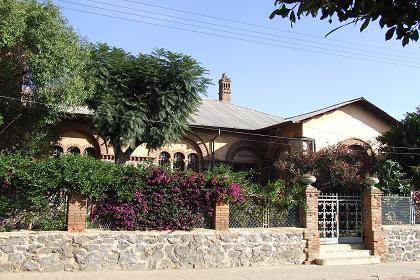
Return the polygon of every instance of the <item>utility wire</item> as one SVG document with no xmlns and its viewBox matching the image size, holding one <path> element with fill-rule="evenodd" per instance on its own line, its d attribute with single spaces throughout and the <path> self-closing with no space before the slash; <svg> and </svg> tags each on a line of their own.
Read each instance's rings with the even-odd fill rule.
<svg viewBox="0 0 420 280">
<path fill-rule="evenodd" d="M 378 56 L 358 53 L 346 51 L 332 49 L 311 45 L 307 45 L 300 43 L 296 43 L 275 39 L 247 34 L 231 31 L 208 27 L 200 25 L 192 24 L 176 21 L 165 19 L 147 16 L 142 15 L 134 13 L 121 11 L 120 10 L 110 9 L 92 5 L 83 4 L 71 1 L 65 0 L 59 0 L 59 1 L 76 5 L 89 8 L 97 9 L 109 12 L 118 13 L 125 15 L 140 17 L 147 19 L 155 20 L 160 21 L 177 24 L 184 25 L 184 26 L 197 28 L 236 35 L 240 36 L 269 41 L 282 43 L 300 47 L 300 46 L 315 49 L 337 52 L 341 54 L 347 54 L 383 60 L 384 58 L 386 62 L 390 61 L 390 60 L 398 63 L 401 60 L 387 57 L 386 58 Z M 402 61 L 402 62 L 410 64 L 417 65 L 408 61 Z"/>
<path fill-rule="evenodd" d="M 8 124 L 0 131 L 0 136 L 5 131 L 18 119 L 22 116 L 22 113 L 20 114 L 16 117 Z"/>
<path fill-rule="evenodd" d="M 389 53 L 385 53 L 358 48 L 342 46 L 335 44 L 331 44 L 323 42 L 320 42 L 298 38 L 295 38 L 287 36 L 282 36 L 277 34 L 257 31 L 227 25 L 219 24 L 211 22 L 176 16 L 138 9 L 133 7 L 107 3 L 102 1 L 92 0 L 85 0 L 87 1 L 104 5 L 120 8 L 127 9 L 160 16 L 173 18 L 187 21 L 200 23 L 208 25 L 226 28 L 234 30 L 244 31 L 245 32 L 264 35 L 301 42 L 305 42 L 337 48 L 359 51 L 376 55 L 382 55 L 387 56 L 387 59 L 389 59 Z M 101 7 L 87 5 L 73 2 L 74 1 L 62 0 L 57 0 L 59 1 L 72 4 L 94 8 L 101 9 Z M 415 60 L 420 60 L 420 57 L 412 57 L 410 56 L 393 54 L 392 56 L 397 57 L 404 59 Z M 168 20 L 162 19 L 154 18 L 137 14 L 127 13 L 127 14 L 149 18 L 156 20 L 161 20 L 166 21 Z M 285 42 L 274 39 L 259 37 L 255 37 L 258 38 L 276 41 L 281 42 Z M 189 25 L 181 22 L 169 21 L 178 24 Z M 206 28 L 208 27 L 192 25 L 191 26 L 202 28 Z M 227 32 L 223 30 L 213 29 L 214 30 L 222 32 Z M 121 11 L 110 10 L 114 12 L 124 13 Z M 243 34 L 247 36 L 249 34 Z"/>
<path fill-rule="evenodd" d="M 400 147 L 392 146 L 387 146 L 383 148 L 399 149 L 403 149 L 416 150 L 420 150 L 420 148 L 414 147 L 404 147 L 398 146 Z"/>
<path fill-rule="evenodd" d="M 383 152 L 386 154 L 390 154 L 405 155 L 415 155 L 420 156 L 420 153 L 406 153 L 392 152 Z"/>
<path fill-rule="evenodd" d="M 214 19 L 248 26 L 253 27 L 287 33 L 295 35 L 299 35 L 309 37 L 320 39 L 324 39 L 341 43 L 348 44 L 356 45 L 360 45 L 372 48 L 380 49 L 394 52 L 398 52 L 406 54 L 409 53 L 416 55 L 419 53 L 392 49 L 385 48 L 363 43 L 359 43 L 347 41 L 321 37 L 305 33 L 291 31 L 277 28 L 269 27 L 262 25 L 254 24 L 242 21 L 236 20 L 220 17 L 208 15 L 200 13 L 194 12 L 178 9 L 170 8 L 154 4 L 147 3 L 139 1 L 131 0 L 122 0 L 122 1 L 141 5 L 151 7 L 177 12 L 192 15 Z"/>
<path fill-rule="evenodd" d="M 117 19 L 134 22 L 156 26 L 161 27 L 184 31 L 190 32 L 223 38 L 259 44 L 295 50 L 312 53 L 323 54 L 352 59 L 379 63 L 419 69 L 420 66 L 416 66 L 412 65 L 396 63 L 391 62 L 382 60 L 365 58 L 333 53 L 330 52 L 318 51 L 283 45 L 275 44 L 264 42 L 247 39 L 235 37 L 195 30 L 154 23 L 133 19 L 110 15 L 89 11 L 72 8 L 68 7 L 60 6 L 60 8 L 88 14 L 90 14 Z"/>
</svg>

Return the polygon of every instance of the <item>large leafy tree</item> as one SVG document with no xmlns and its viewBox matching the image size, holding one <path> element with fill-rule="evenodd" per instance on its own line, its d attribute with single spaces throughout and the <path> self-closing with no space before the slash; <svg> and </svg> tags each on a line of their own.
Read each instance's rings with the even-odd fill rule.
<svg viewBox="0 0 420 280">
<path fill-rule="evenodd" d="M 404 119 L 399 124 L 394 126 L 388 131 L 379 136 L 378 139 L 382 146 L 381 148 L 387 158 L 395 161 L 399 163 L 409 175 L 414 178 L 414 185 L 420 185 L 420 176 L 419 172 L 420 166 L 420 106 L 416 108 L 416 112 L 407 113 Z"/>
<path fill-rule="evenodd" d="M 117 48 L 112 48 L 104 44 L 98 44 L 93 51 L 93 68 L 96 72 L 96 90 L 89 103 L 89 107 L 94 111 L 94 122 L 100 132 L 111 144 L 114 150 L 115 162 L 121 164 L 127 161 L 134 150 L 142 144 L 147 144 L 147 148 L 156 148 L 179 139 L 188 128 L 187 120 L 191 114 L 195 112 L 201 100 L 200 94 L 204 94 L 211 81 L 206 77 L 207 71 L 197 61 L 189 56 L 159 49 L 150 54 L 133 55 Z"/>
<path fill-rule="evenodd" d="M 89 76 L 86 67 L 89 57 L 88 45 L 79 38 L 60 13 L 59 9 L 50 2 L 40 2 L 33 0 L 0 0 L 0 115 L 3 120 L 0 124 L 0 148 L 13 149 L 27 147 L 33 147 L 35 151 L 39 151 L 40 146 L 46 146 L 47 140 L 54 123 L 60 116 L 64 109 L 82 102 L 92 88 L 85 78 Z"/>
<path fill-rule="evenodd" d="M 392 1 L 386 0 L 321 0 L 314 1 L 308 0 L 275 0 L 275 4 L 279 6 L 271 13 L 270 18 L 274 18 L 276 16 L 280 16 L 284 18 L 289 18 L 292 24 L 303 16 L 307 16 L 318 17 L 322 20 L 328 20 L 331 24 L 334 18 L 346 24 L 339 27 L 353 23 L 362 22 L 360 29 L 362 31 L 373 21 L 379 20 L 379 24 L 381 28 L 388 28 L 385 36 L 386 40 L 391 39 L 395 33 L 397 39 L 401 40 L 404 47 L 410 40 L 417 41 L 419 37 L 420 21 L 420 2 L 416 0 L 396 0 Z"/>
</svg>

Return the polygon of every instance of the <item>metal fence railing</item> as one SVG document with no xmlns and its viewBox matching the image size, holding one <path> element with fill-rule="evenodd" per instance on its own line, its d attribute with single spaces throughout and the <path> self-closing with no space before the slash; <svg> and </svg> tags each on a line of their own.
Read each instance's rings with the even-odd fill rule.
<svg viewBox="0 0 420 280">
<path fill-rule="evenodd" d="M 388 196 L 382 196 L 382 223 L 385 225 L 389 225 L 410 224 L 412 225 L 416 223 L 416 206 L 414 202 L 410 196 L 401 196 L 392 195 Z"/>
<path fill-rule="evenodd" d="M 299 207 L 295 207 L 287 209 L 280 209 L 265 207 L 256 204 L 252 202 L 248 202 L 240 204 L 234 204 L 230 205 L 229 224 L 229 228 L 255 228 L 260 227 L 264 228 L 279 227 L 301 227 L 301 217 Z"/>
<path fill-rule="evenodd" d="M 88 204 L 86 216 L 86 228 L 89 229 L 95 229 L 106 230 L 110 230 L 111 226 L 111 221 L 95 220 L 92 215 L 92 211 L 94 211 L 95 205 L 88 202 Z"/>
</svg>

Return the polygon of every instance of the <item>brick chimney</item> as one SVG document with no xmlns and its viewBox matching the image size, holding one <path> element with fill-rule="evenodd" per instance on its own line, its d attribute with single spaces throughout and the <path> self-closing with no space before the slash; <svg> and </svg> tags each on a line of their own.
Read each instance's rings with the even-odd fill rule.
<svg viewBox="0 0 420 280">
<path fill-rule="evenodd" d="M 223 73 L 222 77 L 219 81 L 219 101 L 230 103 L 231 101 L 231 80 L 227 75 L 226 73 Z"/>
</svg>

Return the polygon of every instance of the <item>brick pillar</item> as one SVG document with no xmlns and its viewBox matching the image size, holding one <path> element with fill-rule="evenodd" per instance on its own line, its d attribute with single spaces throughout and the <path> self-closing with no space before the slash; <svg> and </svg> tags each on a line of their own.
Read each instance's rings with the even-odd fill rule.
<svg viewBox="0 0 420 280">
<path fill-rule="evenodd" d="M 87 199 L 85 196 L 76 194 L 70 194 L 68 201 L 68 209 L 67 218 L 68 232 L 84 232 L 86 225 L 87 203 Z"/>
<path fill-rule="evenodd" d="M 218 202 L 220 203 L 216 203 L 214 210 L 213 221 L 213 227 L 215 230 L 226 231 L 229 229 L 229 204 L 227 204 L 223 202 Z"/>
<path fill-rule="evenodd" d="M 364 244 L 366 248 L 372 251 L 375 256 L 380 256 L 382 261 L 385 259 L 385 246 L 384 233 L 382 225 L 382 213 L 381 206 L 382 192 L 378 188 L 374 187 L 369 187 L 364 190 L 363 195 L 363 226 Z"/>
<path fill-rule="evenodd" d="M 303 226 L 305 227 L 304 238 L 306 241 L 306 246 L 305 250 L 306 256 L 305 264 L 309 264 L 313 263 L 315 259 L 319 258 L 320 244 L 320 238 L 318 228 L 318 198 L 319 192 L 317 188 L 308 185 L 305 190 L 306 202 L 306 208 L 303 215 Z"/>
</svg>

